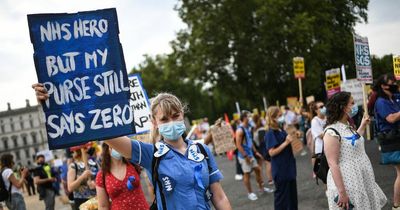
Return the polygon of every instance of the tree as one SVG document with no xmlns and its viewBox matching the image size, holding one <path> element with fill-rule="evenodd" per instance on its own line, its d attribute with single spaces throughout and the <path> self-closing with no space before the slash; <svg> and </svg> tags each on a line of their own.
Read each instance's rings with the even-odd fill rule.
<svg viewBox="0 0 400 210">
<path fill-rule="evenodd" d="M 183 21 L 187 24 L 187 28 L 179 32 L 176 39 L 170 43 L 174 51 L 166 56 L 167 68 L 169 72 L 179 72 L 180 77 L 192 84 L 199 85 L 197 89 L 202 95 L 205 91 L 199 87 L 207 85 L 214 96 L 216 113 L 231 112 L 235 111 L 234 102 L 238 100 L 243 108 L 261 107 L 263 95 L 270 103 L 276 100 L 284 102 L 287 96 L 298 96 L 297 82 L 293 77 L 292 57 L 301 56 L 305 58 L 306 78 L 303 82 L 304 95 L 314 95 L 318 98 L 323 99 L 324 93 L 323 83 L 325 78 L 325 70 L 338 67 L 343 63 L 351 67 L 346 71 L 354 73 L 354 56 L 352 36 L 356 22 L 367 21 L 367 12 L 368 0 L 257 0 L 249 0 L 245 2 L 238 0 L 210 0 L 206 1 L 188 0 L 181 0 L 176 8 Z M 142 69 L 144 75 L 148 70 Z M 179 89 L 183 87 L 173 86 Z"/>
</svg>

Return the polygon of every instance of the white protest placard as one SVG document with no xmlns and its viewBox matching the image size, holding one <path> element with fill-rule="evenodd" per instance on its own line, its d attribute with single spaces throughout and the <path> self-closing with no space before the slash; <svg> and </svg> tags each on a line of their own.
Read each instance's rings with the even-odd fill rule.
<svg viewBox="0 0 400 210">
<path fill-rule="evenodd" d="M 36 156 L 40 155 L 44 155 L 45 159 L 45 163 L 46 162 L 53 160 L 54 158 L 52 151 L 48 150 L 41 150 L 43 151 L 39 151 L 36 155 Z"/>
<path fill-rule="evenodd" d="M 363 95 L 362 82 L 357 80 L 358 79 L 350 79 L 345 82 L 341 83 L 341 91 L 343 91 L 350 92 L 354 100 L 355 104 L 359 105 L 357 106 L 362 106 L 363 104 Z"/>
<path fill-rule="evenodd" d="M 354 44 L 355 62 L 357 75 L 357 79 L 364 82 L 368 83 L 372 83 L 373 82 L 372 71 L 370 53 L 369 49 L 368 38 L 364 37 L 354 34 Z"/>
<path fill-rule="evenodd" d="M 139 74 L 128 75 L 129 80 L 130 90 L 130 105 L 133 111 L 135 126 L 136 134 L 141 134 L 149 132 L 151 127 L 151 121 L 150 114 L 151 116 L 150 107 L 150 103 L 146 92 L 143 86 L 141 78 Z"/>
<path fill-rule="evenodd" d="M 234 150 L 236 147 L 233 140 L 232 132 L 230 126 L 223 123 L 220 127 L 218 126 L 212 126 L 210 130 L 211 132 L 212 137 L 215 150 L 217 154 L 223 153 L 232 150 Z"/>
<path fill-rule="evenodd" d="M 54 167 L 59 167 L 63 165 L 63 161 L 60 159 L 55 159 L 54 162 Z"/>
</svg>

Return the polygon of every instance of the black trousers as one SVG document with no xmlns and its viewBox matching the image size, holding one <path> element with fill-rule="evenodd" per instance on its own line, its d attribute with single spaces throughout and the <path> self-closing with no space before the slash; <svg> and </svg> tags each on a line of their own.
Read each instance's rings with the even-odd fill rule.
<svg viewBox="0 0 400 210">
<path fill-rule="evenodd" d="M 278 181 L 274 180 L 275 185 L 276 189 L 274 195 L 274 204 L 275 210 L 296 210 L 298 209 L 297 190 L 297 185 L 296 180 L 284 181 Z"/>
</svg>

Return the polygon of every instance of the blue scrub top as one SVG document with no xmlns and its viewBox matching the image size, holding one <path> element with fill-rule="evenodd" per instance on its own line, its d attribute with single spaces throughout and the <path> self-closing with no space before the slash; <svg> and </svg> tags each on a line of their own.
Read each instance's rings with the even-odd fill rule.
<svg viewBox="0 0 400 210">
<path fill-rule="evenodd" d="M 383 132 L 398 128 L 399 128 L 400 122 L 400 121 L 398 121 L 394 123 L 390 123 L 386 121 L 386 117 L 390 114 L 396 113 L 400 111 L 400 94 L 395 94 L 393 97 L 393 102 L 387 99 L 380 97 L 379 97 L 375 103 L 375 110 L 377 121 L 376 120 L 378 131 L 379 132 Z"/>
<path fill-rule="evenodd" d="M 293 154 L 291 145 L 288 145 L 278 154 L 272 157 L 271 156 L 272 176 L 275 181 L 288 181 L 296 179 L 296 163 Z M 267 143 L 267 151 L 272 148 L 278 147 L 280 145 L 285 141 L 287 135 L 286 131 L 280 130 L 269 129 L 265 136 L 265 140 Z"/>
<path fill-rule="evenodd" d="M 132 148 L 132 155 L 131 162 L 138 164 L 145 168 L 149 173 L 152 178 L 151 167 L 153 156 L 160 151 L 160 148 L 165 146 L 168 151 L 162 157 L 158 168 L 159 179 L 163 186 L 162 187 L 166 202 L 167 209 L 181 210 L 192 209 L 203 209 L 207 210 L 211 209 L 209 204 L 205 198 L 205 191 L 208 187 L 210 185 L 217 182 L 223 178 L 222 174 L 219 170 L 212 154 L 207 146 L 203 144 L 203 146 L 208 154 L 211 171 L 208 170 L 207 160 L 205 158 L 201 161 L 198 162 L 190 158 L 194 156 L 189 151 L 195 143 L 190 140 L 184 140 L 187 144 L 188 148 L 184 155 L 164 142 L 157 143 L 164 146 L 158 147 L 158 151 L 154 151 L 154 145 L 134 140 L 131 142 Z M 159 189 L 155 186 L 158 209 L 162 209 L 162 204 Z M 196 159 L 203 156 L 196 145 L 197 153 L 195 155 Z M 203 189 L 197 180 L 201 178 L 201 182 L 205 189 Z M 195 167 L 197 167 L 198 172 L 196 177 Z"/>
</svg>

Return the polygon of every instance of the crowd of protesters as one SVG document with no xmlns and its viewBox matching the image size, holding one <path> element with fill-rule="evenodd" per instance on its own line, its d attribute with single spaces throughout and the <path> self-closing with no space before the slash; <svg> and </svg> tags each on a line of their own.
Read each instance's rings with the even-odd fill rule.
<svg viewBox="0 0 400 210">
<path fill-rule="evenodd" d="M 211 127 L 207 118 L 203 119 L 197 131 L 186 137 L 187 130 L 183 119 L 186 108 L 175 95 L 162 93 L 153 98 L 151 108 L 153 124 L 151 138 L 153 144 L 141 142 L 125 137 L 120 137 L 107 140 L 96 147 L 90 144 L 67 149 L 66 155 L 61 166 L 56 167 L 42 155 L 35 156 L 36 166 L 16 166 L 12 154 L 1 154 L 1 184 L 7 189 L 8 195 L 4 202 L 8 209 L 27 209 L 23 195 L 25 187 L 29 195 L 36 195 L 43 201 L 46 210 L 54 210 L 56 196 L 67 196 L 72 209 L 77 209 L 95 198 L 98 209 L 183 209 L 193 208 L 211 209 L 210 202 L 218 209 L 228 209 L 232 208 L 220 182 L 223 177 L 217 166 L 212 150 L 213 141 L 210 128 L 228 123 L 219 118 Z M 384 160 L 393 165 L 397 173 L 393 189 L 394 193 L 392 209 L 400 209 L 400 161 L 384 155 L 388 152 L 393 153 L 400 149 L 386 142 L 396 137 L 400 119 L 400 97 L 398 87 L 393 76 L 383 75 L 375 82 L 369 102 L 369 112 L 362 113 L 349 92 L 336 93 L 325 102 L 321 101 L 312 102 L 305 107 L 271 106 L 262 114 L 255 112 L 242 111 L 238 118 L 229 123 L 232 129 L 232 136 L 235 146 L 236 174 L 231 174 L 237 181 L 241 181 L 247 191 L 247 198 L 252 201 L 257 200 L 260 193 L 273 193 L 275 209 L 298 210 L 296 171 L 296 161 L 294 153 L 293 142 L 299 138 L 305 146 L 300 155 L 309 155 L 312 166 L 325 157 L 328 167 L 324 182 L 329 209 L 381 209 L 387 202 L 387 198 L 375 181 L 373 168 L 364 148 L 364 133 L 373 116 L 375 119 L 374 133 L 379 142 Z M 39 101 L 45 100 L 48 96 L 41 83 L 34 86 Z M 145 177 L 149 193 L 153 194 L 153 198 L 146 198 L 140 181 Z M 250 174 L 254 171 L 259 193 L 252 191 Z M 320 179 L 314 168 L 309 178 Z M 204 143 L 197 143 L 197 139 L 204 139 Z M 288 130 L 294 127 L 297 131 L 293 133 Z"/>
</svg>

